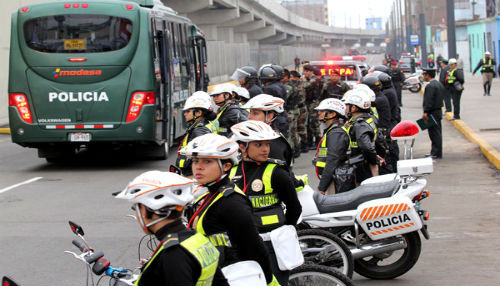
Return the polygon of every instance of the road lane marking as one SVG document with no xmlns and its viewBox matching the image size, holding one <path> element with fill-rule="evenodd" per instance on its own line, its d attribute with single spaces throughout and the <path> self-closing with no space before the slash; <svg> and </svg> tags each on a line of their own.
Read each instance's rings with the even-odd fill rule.
<svg viewBox="0 0 500 286">
<path fill-rule="evenodd" d="M 37 177 L 30 179 L 17 184 L 13 185 L 10 186 L 0 190 L 0 194 L 8 191 L 17 187 L 34 182 L 43 178 L 44 177 Z"/>
</svg>

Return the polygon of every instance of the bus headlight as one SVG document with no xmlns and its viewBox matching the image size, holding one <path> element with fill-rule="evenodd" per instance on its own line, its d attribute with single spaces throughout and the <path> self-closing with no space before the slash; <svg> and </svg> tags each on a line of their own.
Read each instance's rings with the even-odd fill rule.
<svg viewBox="0 0 500 286">
<path fill-rule="evenodd" d="M 144 131 L 142 126 L 138 126 L 136 129 L 136 132 L 140 134 L 141 133 Z"/>
</svg>

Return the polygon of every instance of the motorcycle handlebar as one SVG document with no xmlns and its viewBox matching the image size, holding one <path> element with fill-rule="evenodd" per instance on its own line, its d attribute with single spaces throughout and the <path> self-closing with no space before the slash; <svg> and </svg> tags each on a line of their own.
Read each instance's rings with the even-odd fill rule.
<svg viewBox="0 0 500 286">
<path fill-rule="evenodd" d="M 102 251 L 97 251 L 99 252 L 94 253 L 87 257 L 85 257 L 86 262 L 89 264 L 91 264 L 98 260 L 105 255 L 104 254 Z"/>
<path fill-rule="evenodd" d="M 88 249 L 86 245 L 82 242 L 80 240 L 74 239 L 72 242 L 72 244 L 76 246 L 81 252 L 86 252 Z"/>
</svg>

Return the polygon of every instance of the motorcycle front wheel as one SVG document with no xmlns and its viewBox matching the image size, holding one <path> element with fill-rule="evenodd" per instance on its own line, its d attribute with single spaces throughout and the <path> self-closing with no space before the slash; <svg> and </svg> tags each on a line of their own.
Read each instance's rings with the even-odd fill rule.
<svg viewBox="0 0 500 286">
<path fill-rule="evenodd" d="M 354 270 L 354 265 L 352 255 L 347 245 L 339 238 L 333 234 L 325 230 L 317 229 L 307 229 L 303 230 L 298 230 L 297 233 L 301 249 L 304 256 L 305 264 L 313 264 L 331 267 L 347 276 L 351 278 Z"/>
<path fill-rule="evenodd" d="M 406 244 L 406 248 L 400 250 L 383 253 L 372 256 L 361 258 L 354 261 L 354 271 L 363 276 L 372 279 L 381 280 L 392 279 L 402 275 L 409 271 L 417 262 L 421 251 L 421 240 L 418 231 L 413 232 L 402 235 Z"/>
<path fill-rule="evenodd" d="M 420 92 L 421 88 L 422 88 L 421 84 L 416 84 L 418 85 L 413 86 L 410 88 L 409 89 L 412 93 L 416 93 Z"/>
</svg>

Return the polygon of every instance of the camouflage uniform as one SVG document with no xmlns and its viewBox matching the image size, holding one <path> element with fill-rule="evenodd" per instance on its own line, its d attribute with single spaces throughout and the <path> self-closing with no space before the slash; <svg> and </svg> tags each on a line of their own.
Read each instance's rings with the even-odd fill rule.
<svg viewBox="0 0 500 286">
<path fill-rule="evenodd" d="M 304 103 L 304 96 L 302 95 L 303 91 L 301 87 L 301 82 L 297 80 L 289 80 L 286 84 L 287 93 L 286 108 L 288 115 L 289 132 L 288 133 L 288 140 L 294 151 L 300 149 L 300 139 L 298 129 L 298 124 L 300 113 L 299 103 Z"/>
<path fill-rule="evenodd" d="M 306 81 L 302 84 L 303 88 L 305 92 L 305 97 L 308 113 L 308 125 L 307 132 L 308 142 L 312 147 L 312 141 L 316 138 L 320 138 L 320 125 L 317 113 L 315 109 L 319 104 L 319 97 L 322 85 L 320 80 L 317 76 L 313 75 Z"/>
</svg>

